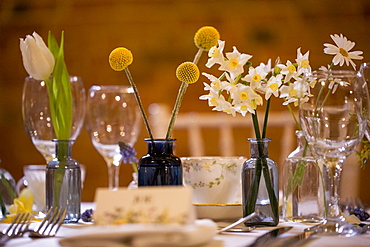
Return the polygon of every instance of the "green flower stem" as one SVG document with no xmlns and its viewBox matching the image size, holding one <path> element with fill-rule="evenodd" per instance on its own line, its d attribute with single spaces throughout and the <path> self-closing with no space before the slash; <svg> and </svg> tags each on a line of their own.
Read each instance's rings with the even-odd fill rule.
<svg viewBox="0 0 370 247">
<path fill-rule="evenodd" d="M 204 50 L 205 49 L 199 48 L 197 53 L 196 54 L 194 58 L 193 63 L 196 64 L 198 63 L 201 56 Z"/>
<path fill-rule="evenodd" d="M 2 193 L 0 191 L 0 204 L 2 215 L 4 218 L 6 214 L 6 208 L 5 203 L 3 199 Z"/>
<path fill-rule="evenodd" d="M 60 203 L 60 195 L 64 177 L 65 173 L 65 169 L 68 155 L 69 147 L 69 142 L 64 140 L 63 141 L 59 141 L 57 145 L 58 147 L 57 156 L 58 154 L 59 165 L 57 169 L 56 170 L 54 180 L 54 188 L 53 199 L 53 203 L 54 207 L 58 207 Z"/>
<path fill-rule="evenodd" d="M 134 82 L 130 72 L 127 66 L 124 70 L 131 85 L 134 91 L 134 94 L 135 96 L 140 109 L 145 125 L 146 128 L 150 138 L 151 139 L 153 140 L 153 136 L 151 131 L 148 119 L 143 108 L 137 88 Z"/>
<path fill-rule="evenodd" d="M 262 138 L 265 138 L 266 137 L 267 125 L 268 121 L 268 117 L 270 105 L 271 96 L 267 101 L 266 109 L 265 111 L 264 122 L 263 127 Z"/>
<path fill-rule="evenodd" d="M 287 105 L 289 112 L 290 112 L 297 127 L 297 129 L 301 131 L 302 129 L 299 122 L 298 121 L 290 105 L 289 104 Z"/>
<path fill-rule="evenodd" d="M 12 201 L 14 200 L 15 197 L 16 199 L 16 194 L 12 188 L 10 186 L 4 175 L 5 174 L 1 174 L 1 181 L 4 186 L 6 189 L 6 190 Z"/>
<path fill-rule="evenodd" d="M 184 95 L 188 86 L 188 84 L 184 82 L 182 82 L 177 97 L 174 108 L 172 112 L 172 117 L 171 115 L 170 121 L 167 132 L 166 137 L 166 139 L 169 139 L 171 136 L 172 132 L 176 117 L 179 111 L 180 106 Z"/>
</svg>

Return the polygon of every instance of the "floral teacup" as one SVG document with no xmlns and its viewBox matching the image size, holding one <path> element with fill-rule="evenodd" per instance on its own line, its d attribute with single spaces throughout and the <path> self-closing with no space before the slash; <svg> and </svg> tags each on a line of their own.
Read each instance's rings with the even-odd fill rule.
<svg viewBox="0 0 370 247">
<path fill-rule="evenodd" d="M 182 157 L 181 159 L 183 168 L 184 186 L 190 186 L 194 189 L 193 198 L 193 204 L 237 204 L 241 203 L 240 193 L 241 191 L 241 171 L 243 163 L 246 159 L 243 157 Z"/>
</svg>

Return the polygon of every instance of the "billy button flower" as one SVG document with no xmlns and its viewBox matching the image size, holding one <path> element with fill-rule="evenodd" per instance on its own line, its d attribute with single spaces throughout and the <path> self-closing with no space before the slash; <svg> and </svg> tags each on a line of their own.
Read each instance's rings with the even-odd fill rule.
<svg viewBox="0 0 370 247">
<path fill-rule="evenodd" d="M 179 111 L 180 106 L 188 85 L 191 84 L 195 83 L 199 78 L 200 73 L 198 68 L 196 64 L 191 62 L 184 62 L 177 67 L 176 72 L 176 77 L 182 82 L 180 87 L 172 114 L 169 125 L 168 130 L 166 135 L 166 139 L 170 139 L 172 131 L 175 121 L 175 119 Z"/>
<path fill-rule="evenodd" d="M 128 68 L 129 65 L 132 64 L 133 60 L 133 56 L 131 52 L 127 49 L 123 47 L 119 47 L 117 48 L 116 48 L 110 53 L 109 58 L 109 63 L 112 69 L 116 71 L 120 71 L 124 70 L 131 85 L 134 91 L 134 94 L 140 109 L 146 128 L 151 139 L 153 139 L 153 136 L 151 131 L 150 128 L 148 119 L 146 115 L 140 99 L 139 93 Z"/>
<path fill-rule="evenodd" d="M 200 58 L 203 51 L 209 51 L 210 49 L 218 44 L 218 40 L 220 39 L 220 35 L 216 28 L 215 28 L 211 26 L 204 26 L 197 31 L 194 37 L 194 42 L 195 44 L 198 48 L 199 49 L 194 59 L 193 64 L 197 64 Z"/>
</svg>

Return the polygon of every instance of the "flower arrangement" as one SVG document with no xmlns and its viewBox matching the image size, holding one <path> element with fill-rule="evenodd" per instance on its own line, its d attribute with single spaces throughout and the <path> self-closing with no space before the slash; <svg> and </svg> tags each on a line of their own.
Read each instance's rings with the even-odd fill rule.
<svg viewBox="0 0 370 247">
<path fill-rule="evenodd" d="M 165 140 L 171 138 L 171 136 L 176 117 L 179 111 L 180 106 L 188 85 L 196 82 L 199 77 L 199 70 L 196 64 L 197 64 L 204 50 L 207 51 L 213 46 L 217 44 L 217 41 L 220 37 L 218 31 L 212 27 L 206 26 L 199 29 L 194 36 L 195 45 L 199 48 L 193 62 L 185 62 L 179 65 L 176 70 L 176 77 L 182 82 L 177 96 L 170 120 Z M 132 87 L 142 115 L 146 129 L 149 135 L 150 139 L 154 139 L 150 127 L 149 122 L 144 109 L 135 83 L 134 82 L 128 67 L 133 61 L 133 55 L 127 48 L 121 47 L 117 47 L 109 54 L 109 63 L 112 69 L 116 71 L 120 71 L 124 70 Z"/>
<path fill-rule="evenodd" d="M 283 99 L 283 105 L 287 105 L 297 126 L 301 131 L 300 125 L 295 116 L 290 105 L 292 102 L 296 107 L 300 103 L 307 102 L 310 95 L 310 88 L 315 87 L 315 82 L 308 82 L 303 79 L 305 74 L 311 72 L 311 68 L 309 60 L 309 50 L 304 54 L 301 53 L 301 48 L 297 48 L 297 55 L 295 62 L 287 61 L 283 65 L 278 58 L 273 66 L 270 59 L 267 63 L 261 63 L 257 66 L 253 66 L 251 61 L 252 55 L 240 53 L 235 46 L 232 52 L 224 54 L 225 41 L 218 40 L 218 45 L 211 48 L 208 53 L 209 57 L 206 66 L 209 68 L 216 64 L 219 64 L 219 70 L 224 72 L 218 77 L 205 73 L 201 73 L 209 79 L 210 83 L 204 83 L 204 89 L 208 94 L 200 96 L 200 100 L 207 100 L 210 107 L 215 111 L 220 111 L 234 116 L 238 113 L 244 117 L 249 113 L 251 113 L 255 135 L 257 139 L 261 139 L 266 138 L 266 134 L 270 107 L 270 103 L 272 96 Z M 362 59 L 362 52 L 358 51 L 350 51 L 354 46 L 354 42 L 349 41 L 342 34 L 338 35 L 330 35 L 336 45 L 328 44 L 324 44 L 326 54 L 335 55 L 330 65 L 326 68 L 321 69 L 331 70 L 334 65 L 351 64 L 355 69 L 355 65 L 352 59 Z M 278 219 L 278 202 L 272 187 L 267 166 L 263 164 L 267 161 L 262 159 L 262 164 L 257 164 L 255 175 L 255 179 L 253 180 L 252 189 L 248 195 L 247 214 L 252 213 L 255 209 L 255 204 L 260 181 L 261 169 L 262 169 L 273 213 Z M 257 107 L 263 105 L 265 99 L 266 101 L 262 130 L 260 129 L 257 114 Z M 294 177 L 297 178 L 303 175 L 302 170 L 297 169 Z M 244 74 L 246 66 L 249 69 Z"/>
<path fill-rule="evenodd" d="M 44 42 L 41 36 L 34 32 L 33 36 L 27 35 L 25 39 L 20 39 L 20 48 L 22 55 L 24 67 L 30 76 L 37 80 L 43 80 L 47 86 L 50 106 L 51 117 L 56 138 L 60 140 L 69 140 L 72 126 L 72 95 L 68 71 L 64 59 L 64 32 L 61 33 L 61 40 L 59 46 L 54 36 L 49 31 L 48 38 L 48 47 Z M 57 170 L 55 180 L 54 205 L 58 205 L 60 194 L 61 186 L 63 182 L 64 174 L 65 160 L 60 159 L 60 165 Z M 59 149 L 60 157 L 65 157 L 68 150 L 68 143 L 64 142 Z"/>
</svg>

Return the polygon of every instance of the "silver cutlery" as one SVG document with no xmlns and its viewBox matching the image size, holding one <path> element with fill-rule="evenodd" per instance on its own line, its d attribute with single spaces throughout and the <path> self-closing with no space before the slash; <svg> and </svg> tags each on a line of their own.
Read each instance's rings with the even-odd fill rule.
<svg viewBox="0 0 370 247">
<path fill-rule="evenodd" d="M 221 233 L 227 231 L 240 224 L 255 217 L 256 216 L 257 216 L 256 212 L 253 212 L 253 213 L 249 215 L 242 218 L 241 218 L 235 222 L 217 231 L 217 233 Z M 240 230 L 236 232 L 245 232 L 245 230 L 243 231 L 244 230 Z M 252 229 L 250 228 L 249 227 L 247 231 L 249 231 Z"/>
<path fill-rule="evenodd" d="M 63 222 L 64 221 L 67 210 L 68 209 L 58 208 L 51 208 L 48 212 L 39 226 L 34 230 L 29 230 L 29 237 L 33 238 L 37 238 L 52 237 L 56 234 Z"/>
<path fill-rule="evenodd" d="M 4 244 L 13 238 L 22 237 L 24 233 L 28 231 L 28 228 L 31 222 L 32 216 L 30 213 L 26 212 L 22 213 L 18 213 L 10 224 L 6 229 L 2 231 L 0 238 L 0 246 L 6 245 Z"/>
<path fill-rule="evenodd" d="M 292 229 L 294 227 L 280 227 L 266 233 L 259 237 L 250 245 L 247 246 L 250 247 L 254 247 L 267 246 L 271 246 L 274 241 L 276 240 L 277 236 L 278 236 Z"/>
</svg>

